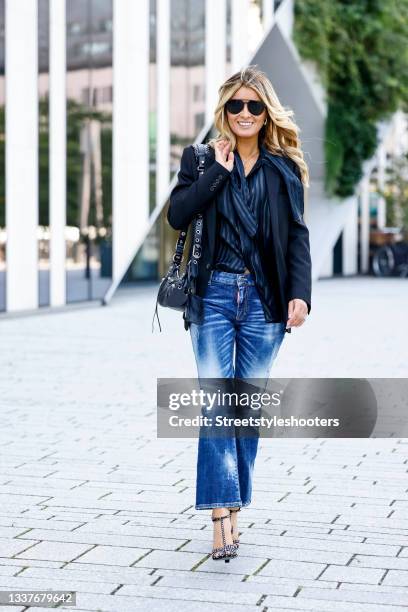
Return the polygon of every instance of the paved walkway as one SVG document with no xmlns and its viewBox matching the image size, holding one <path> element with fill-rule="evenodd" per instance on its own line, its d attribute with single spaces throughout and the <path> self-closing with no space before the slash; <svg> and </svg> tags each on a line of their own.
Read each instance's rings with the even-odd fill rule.
<svg viewBox="0 0 408 612">
<path fill-rule="evenodd" d="M 405 610 L 408 602 L 408 440 L 334 439 L 262 440 L 256 468 L 253 505 L 239 514 L 242 540 L 238 558 L 227 564 L 213 562 L 209 556 L 212 530 L 207 512 L 193 510 L 196 440 L 157 440 L 155 429 L 156 377 L 195 376 L 190 343 L 178 313 L 160 309 L 163 332 L 151 334 L 154 288 L 122 291 L 109 307 L 84 308 L 60 313 L 1 319 L 0 385 L 0 582 L 3 589 L 66 589 L 78 591 L 77 607 L 65 609 L 122 612 L 140 610 L 220 610 L 243 611 L 287 610 L 375 612 Z M 276 376 L 390 377 L 406 376 L 407 350 L 406 313 L 408 282 L 401 280 L 351 279 L 321 281 L 315 285 L 312 314 L 304 327 L 286 338 L 274 370 Z M 0 610 L 22 611 L 26 608 L 4 607 Z"/>
</svg>

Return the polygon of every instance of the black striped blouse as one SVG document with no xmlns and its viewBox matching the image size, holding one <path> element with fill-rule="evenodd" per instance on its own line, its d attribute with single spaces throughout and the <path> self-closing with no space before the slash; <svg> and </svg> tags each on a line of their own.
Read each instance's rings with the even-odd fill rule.
<svg viewBox="0 0 408 612">
<path fill-rule="evenodd" d="M 230 215 L 223 214 L 221 198 L 217 198 L 217 234 L 215 255 L 213 269 L 236 273 L 244 273 L 246 267 L 255 276 L 255 282 L 267 321 L 276 322 L 281 320 L 274 296 L 273 288 L 266 279 L 267 269 L 271 262 L 272 244 L 271 222 L 266 189 L 265 175 L 263 170 L 264 150 L 261 146 L 259 156 L 256 162 L 245 179 L 247 183 L 254 214 L 257 220 L 257 232 L 251 244 L 251 251 L 247 257 L 242 253 L 239 232 L 245 231 L 241 226 L 239 215 L 235 211 L 232 219 Z M 236 173 L 239 182 L 240 180 L 238 171 L 235 165 L 232 171 Z M 240 155 L 235 150 L 234 155 Z"/>
</svg>

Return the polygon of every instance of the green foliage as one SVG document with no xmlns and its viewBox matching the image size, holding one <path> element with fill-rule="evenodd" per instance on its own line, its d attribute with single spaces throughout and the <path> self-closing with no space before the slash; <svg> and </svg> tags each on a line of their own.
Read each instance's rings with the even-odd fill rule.
<svg viewBox="0 0 408 612">
<path fill-rule="evenodd" d="M 326 188 L 329 193 L 345 197 L 352 194 L 355 186 L 362 175 L 362 163 L 373 155 L 377 144 L 377 124 L 379 120 L 385 119 L 398 109 L 408 110 L 408 0 L 329 0 L 297 0 L 295 4 L 295 41 L 302 57 L 316 62 L 327 93 L 328 111 L 325 142 L 326 160 Z"/>
</svg>

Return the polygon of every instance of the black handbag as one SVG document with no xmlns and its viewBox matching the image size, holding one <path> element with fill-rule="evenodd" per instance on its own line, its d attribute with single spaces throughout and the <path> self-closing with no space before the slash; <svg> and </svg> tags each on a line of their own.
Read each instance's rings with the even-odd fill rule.
<svg viewBox="0 0 408 612">
<path fill-rule="evenodd" d="M 152 323 L 152 333 L 153 331 L 154 319 L 156 316 L 161 332 L 161 327 L 158 315 L 158 305 L 182 311 L 186 329 L 186 322 L 201 322 L 202 311 L 201 306 L 201 299 L 196 293 L 196 280 L 198 273 L 198 262 L 201 256 L 201 248 L 203 225 L 203 215 L 199 212 L 192 221 L 193 239 L 191 257 L 186 266 L 185 272 L 180 276 L 180 266 L 182 262 L 188 227 L 180 231 L 175 250 L 170 266 L 159 287 L 156 301 L 156 305 Z M 208 150 L 208 144 L 193 144 L 195 153 L 199 178 L 203 175 L 205 168 L 205 161 Z"/>
</svg>

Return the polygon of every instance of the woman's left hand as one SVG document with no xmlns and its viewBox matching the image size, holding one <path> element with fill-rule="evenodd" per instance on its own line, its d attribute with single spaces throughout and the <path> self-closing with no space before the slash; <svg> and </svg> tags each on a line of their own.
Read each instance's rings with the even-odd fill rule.
<svg viewBox="0 0 408 612">
<path fill-rule="evenodd" d="M 298 327 L 302 325 L 306 319 L 308 312 L 308 308 L 306 302 L 302 299 L 296 298 L 289 301 L 288 306 L 288 319 L 286 327 Z"/>
</svg>

